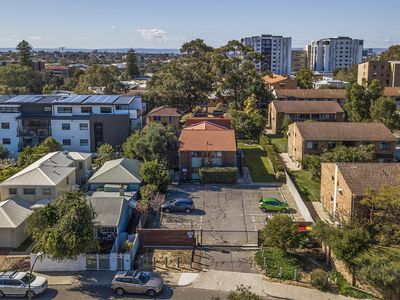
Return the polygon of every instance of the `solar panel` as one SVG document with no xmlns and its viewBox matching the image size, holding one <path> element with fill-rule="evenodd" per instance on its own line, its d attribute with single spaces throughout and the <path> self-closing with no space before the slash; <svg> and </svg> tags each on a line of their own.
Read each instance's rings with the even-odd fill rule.
<svg viewBox="0 0 400 300">
<path fill-rule="evenodd" d="M 66 98 L 61 100 L 61 102 L 66 103 L 81 103 L 86 99 L 90 97 L 89 95 L 71 95 Z"/>
<path fill-rule="evenodd" d="M 11 100 L 6 101 L 6 103 L 34 103 L 42 99 L 42 95 L 20 95 L 15 97 L 10 99 Z"/>
<path fill-rule="evenodd" d="M 113 104 L 130 104 L 135 98 L 135 96 L 119 96 L 117 100 L 115 100 Z"/>
<path fill-rule="evenodd" d="M 83 102 L 86 104 L 111 104 L 120 96 L 116 95 L 94 95 L 96 96 L 91 96 Z"/>
</svg>

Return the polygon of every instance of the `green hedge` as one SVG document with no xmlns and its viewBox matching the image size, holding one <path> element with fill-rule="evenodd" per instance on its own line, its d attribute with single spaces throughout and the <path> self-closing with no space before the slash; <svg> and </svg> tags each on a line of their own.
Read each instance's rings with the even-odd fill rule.
<svg viewBox="0 0 400 300">
<path fill-rule="evenodd" d="M 209 167 L 207 168 L 201 168 L 199 172 L 200 172 L 201 179 L 202 183 L 220 183 L 233 184 L 237 183 L 238 171 L 236 167 Z"/>
<path fill-rule="evenodd" d="M 261 137 L 260 135 L 259 143 L 263 149 L 267 152 L 267 155 L 269 159 L 270 160 L 275 173 L 284 172 L 286 169 L 285 163 L 282 161 L 281 157 L 280 157 L 275 145 L 272 144 L 271 141 L 268 136 L 264 135 L 262 135 Z"/>
</svg>

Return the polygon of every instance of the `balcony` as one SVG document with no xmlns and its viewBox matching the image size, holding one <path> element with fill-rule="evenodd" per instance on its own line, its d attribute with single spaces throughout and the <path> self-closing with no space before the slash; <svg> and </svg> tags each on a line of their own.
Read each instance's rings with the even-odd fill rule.
<svg viewBox="0 0 400 300">
<path fill-rule="evenodd" d="M 50 136 L 50 134 L 49 130 L 45 129 L 19 129 L 17 133 L 17 136 L 22 137 L 46 137 Z"/>
</svg>

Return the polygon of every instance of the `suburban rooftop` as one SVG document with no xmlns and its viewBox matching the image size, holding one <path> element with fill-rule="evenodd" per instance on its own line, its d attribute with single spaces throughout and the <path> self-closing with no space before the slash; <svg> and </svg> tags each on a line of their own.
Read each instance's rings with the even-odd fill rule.
<svg viewBox="0 0 400 300">
<path fill-rule="evenodd" d="M 294 113 L 302 113 L 306 114 L 321 113 L 333 113 L 344 112 L 338 103 L 334 101 L 276 101 L 276 100 L 272 102 L 277 112 Z"/>
</svg>

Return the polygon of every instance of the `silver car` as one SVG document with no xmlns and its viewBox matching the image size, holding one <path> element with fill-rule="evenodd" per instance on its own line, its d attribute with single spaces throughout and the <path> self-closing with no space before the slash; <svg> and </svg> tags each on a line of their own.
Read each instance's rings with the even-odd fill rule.
<svg viewBox="0 0 400 300">
<path fill-rule="evenodd" d="M 116 294 L 120 296 L 126 293 L 134 293 L 145 294 L 151 297 L 154 297 L 161 292 L 164 284 L 162 279 L 160 275 L 156 273 L 152 272 L 134 271 L 129 271 L 125 272 L 118 272 L 115 276 L 112 282 L 112 289 L 115 290 Z"/>
<path fill-rule="evenodd" d="M 27 272 L 7 271 L 9 272 L 0 272 L 0 298 L 7 296 L 29 296 L 29 282 L 30 284 L 30 294 L 31 298 L 32 298 L 46 291 L 48 287 L 48 283 L 45 277 L 31 275 Z"/>
</svg>

